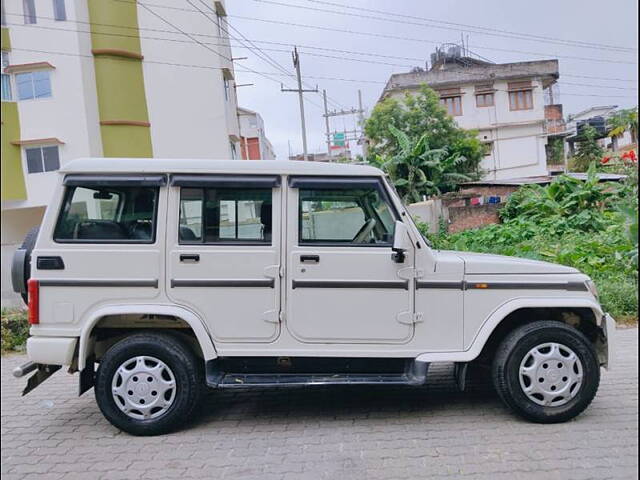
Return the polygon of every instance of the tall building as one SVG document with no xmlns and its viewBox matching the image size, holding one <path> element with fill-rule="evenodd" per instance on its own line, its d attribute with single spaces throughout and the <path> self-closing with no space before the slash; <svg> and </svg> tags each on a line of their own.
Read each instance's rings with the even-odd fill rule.
<svg viewBox="0 0 640 480">
<path fill-rule="evenodd" d="M 465 55 L 463 48 L 454 45 L 437 50 L 432 56 L 430 70 L 418 69 L 408 73 L 393 74 L 387 82 L 380 99 L 390 98 L 402 98 L 407 93 L 416 93 L 424 83 L 431 87 L 439 94 L 441 103 L 461 128 L 478 130 L 478 138 L 486 145 L 486 153 L 481 165 L 487 179 L 503 179 L 547 174 L 545 147 L 549 136 L 564 130 L 562 123 L 562 106 L 557 104 L 553 94 L 553 86 L 559 78 L 558 60 L 549 60 L 496 64 Z"/>
<path fill-rule="evenodd" d="M 177 8 L 173 0 L 155 0 L 149 3 L 130 0 L 2 0 L 2 185 L 2 304 L 6 305 L 17 299 L 10 290 L 10 259 L 28 230 L 39 224 L 54 187 L 57 168 L 76 157 L 239 158 L 239 130 L 233 68 L 224 1 L 198 2 L 199 8 Z"/>
<path fill-rule="evenodd" d="M 241 158 L 253 160 L 275 160 L 276 156 L 272 145 L 266 136 L 265 131 L 264 122 L 261 116 L 257 112 L 244 108 L 238 108 L 238 113 L 240 125 L 241 149 Z"/>
</svg>

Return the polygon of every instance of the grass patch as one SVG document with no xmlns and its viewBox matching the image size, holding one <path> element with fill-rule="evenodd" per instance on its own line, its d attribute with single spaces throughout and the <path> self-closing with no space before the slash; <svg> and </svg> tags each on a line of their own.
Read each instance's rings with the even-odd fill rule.
<svg viewBox="0 0 640 480">
<path fill-rule="evenodd" d="M 29 326 L 27 318 L 27 311 L 22 309 L 1 309 L 1 349 L 2 353 L 6 353 L 14 351 L 24 351 L 27 339 L 29 335 Z"/>
</svg>

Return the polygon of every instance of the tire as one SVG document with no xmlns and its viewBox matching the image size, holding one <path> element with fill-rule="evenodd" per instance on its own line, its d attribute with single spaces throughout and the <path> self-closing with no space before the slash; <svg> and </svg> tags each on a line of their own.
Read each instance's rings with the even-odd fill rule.
<svg viewBox="0 0 640 480">
<path fill-rule="evenodd" d="M 569 420 L 577 416 L 589 406 L 596 394 L 600 379 L 600 369 L 597 356 L 591 343 L 580 331 L 561 322 L 553 321 L 537 321 L 518 328 L 509 334 L 498 347 L 492 366 L 492 379 L 496 390 L 502 401 L 511 409 L 525 419 L 538 423 L 557 423 Z"/>
<path fill-rule="evenodd" d="M 24 262 L 25 262 L 23 272 L 24 272 L 24 276 L 23 280 L 24 284 L 24 292 L 26 293 L 21 293 L 21 296 L 26 305 L 28 304 L 27 283 L 31 275 L 31 254 L 36 242 L 40 226 L 31 229 L 26 235 L 20 248 L 26 251 Z"/>
<path fill-rule="evenodd" d="M 174 430 L 191 416 L 200 399 L 203 388 L 203 377 L 201 361 L 196 358 L 188 346 L 173 336 L 162 333 L 139 333 L 130 336 L 113 345 L 103 356 L 96 374 L 95 394 L 98 405 L 106 419 L 117 428 L 134 435 L 147 436 L 162 434 Z"/>
</svg>

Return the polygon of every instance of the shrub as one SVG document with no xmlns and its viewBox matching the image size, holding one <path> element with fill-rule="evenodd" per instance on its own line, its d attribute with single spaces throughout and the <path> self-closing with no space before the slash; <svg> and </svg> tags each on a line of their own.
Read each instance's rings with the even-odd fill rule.
<svg viewBox="0 0 640 480">
<path fill-rule="evenodd" d="M 637 316 L 638 302 L 637 288 L 638 242 L 638 218 L 637 183 L 624 186 L 577 181 L 568 177 L 562 177 L 547 187 L 525 187 L 513 194 L 501 212 L 503 223 L 452 234 L 444 232 L 429 235 L 423 225 L 422 231 L 435 248 L 498 254 L 549 261 L 574 267 L 591 277 L 598 286 L 602 306 L 614 316 Z"/>
<path fill-rule="evenodd" d="M 4 352 L 23 349 L 29 334 L 29 325 L 27 319 L 27 311 L 20 309 L 2 309 L 1 314 L 1 350 Z"/>
</svg>

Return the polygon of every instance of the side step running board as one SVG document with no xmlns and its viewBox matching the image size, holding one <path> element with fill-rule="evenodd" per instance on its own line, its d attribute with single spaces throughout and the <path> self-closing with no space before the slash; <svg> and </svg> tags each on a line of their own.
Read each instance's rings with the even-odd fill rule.
<svg viewBox="0 0 640 480">
<path fill-rule="evenodd" d="M 310 374 L 300 373 L 228 373 L 217 370 L 214 362 L 207 362 L 206 379 L 208 387 L 219 388 L 265 387 L 329 385 L 423 385 L 426 380 L 428 364 L 415 361 L 407 373 L 385 373 L 381 374 L 369 373 L 341 373 L 337 374 L 327 373 L 314 373 Z"/>
<path fill-rule="evenodd" d="M 407 375 L 387 374 L 380 375 L 370 374 L 311 374 L 307 375 L 301 374 L 225 374 L 218 385 L 218 388 L 234 388 L 247 386 L 266 387 L 307 385 L 335 385 L 356 384 L 360 385 L 367 384 L 398 384 L 402 385 L 413 384 L 412 380 Z"/>
</svg>

